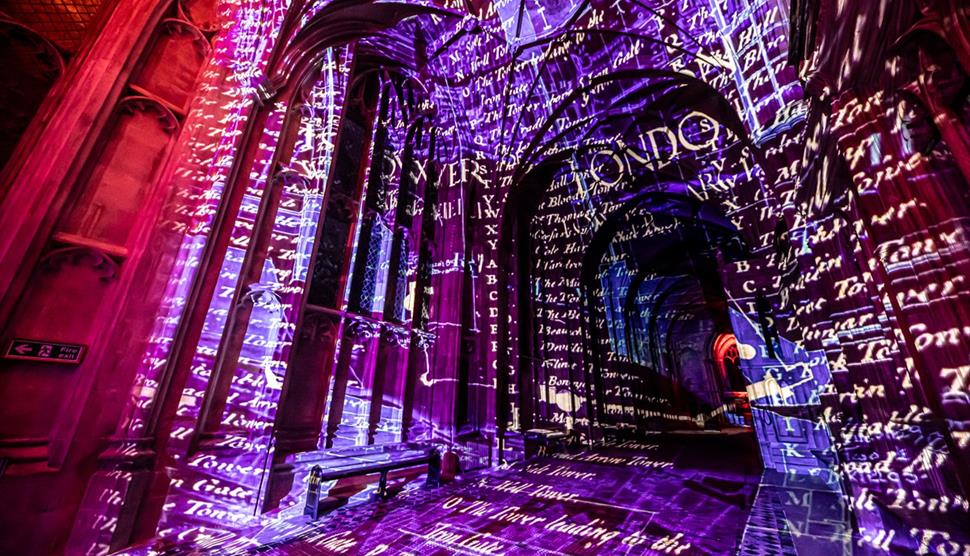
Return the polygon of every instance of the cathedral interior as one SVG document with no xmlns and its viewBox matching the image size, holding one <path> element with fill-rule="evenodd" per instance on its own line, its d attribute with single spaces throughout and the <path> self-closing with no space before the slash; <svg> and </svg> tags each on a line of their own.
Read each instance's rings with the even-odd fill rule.
<svg viewBox="0 0 970 556">
<path fill-rule="evenodd" d="M 955 0 L 3 0 L 0 8 L 0 361 L 0 555 L 200 554 L 349 555 L 970 555 L 970 2 Z"/>
</svg>

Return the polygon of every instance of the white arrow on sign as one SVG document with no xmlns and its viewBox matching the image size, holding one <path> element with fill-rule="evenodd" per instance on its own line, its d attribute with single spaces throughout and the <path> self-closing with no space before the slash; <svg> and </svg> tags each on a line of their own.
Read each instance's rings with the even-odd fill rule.
<svg viewBox="0 0 970 556">
<path fill-rule="evenodd" d="M 27 352 L 31 351 L 32 348 L 28 345 L 24 344 L 21 344 L 14 348 L 14 351 L 21 355 Z"/>
</svg>

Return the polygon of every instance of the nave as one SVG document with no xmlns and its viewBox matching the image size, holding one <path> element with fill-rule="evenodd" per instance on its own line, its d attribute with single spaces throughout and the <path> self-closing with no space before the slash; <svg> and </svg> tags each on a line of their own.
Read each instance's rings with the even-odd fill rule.
<svg viewBox="0 0 970 556">
<path fill-rule="evenodd" d="M 8 0 L 0 8 L 0 398 L 0 556 L 52 556 L 259 551 L 286 554 L 718 554 L 823 556 L 970 555 L 970 1 L 949 0 Z"/>
</svg>

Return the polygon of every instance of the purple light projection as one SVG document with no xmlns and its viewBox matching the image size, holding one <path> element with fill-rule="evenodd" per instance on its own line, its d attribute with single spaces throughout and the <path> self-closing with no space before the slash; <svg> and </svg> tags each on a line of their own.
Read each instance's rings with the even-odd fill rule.
<svg viewBox="0 0 970 556">
<path fill-rule="evenodd" d="M 537 461 L 517 463 L 506 469 L 491 470 L 458 480 L 447 487 L 435 489 L 409 488 L 390 501 L 341 508 L 318 524 L 307 525 L 296 519 L 281 520 L 234 534 L 227 534 L 200 545 L 229 553 L 242 552 L 258 547 L 269 554 L 315 553 L 326 554 L 393 554 L 402 552 L 440 555 L 457 553 L 522 555 L 552 552 L 575 554 L 632 553 L 667 554 L 733 554 L 746 518 L 745 506 L 754 498 L 760 471 L 753 454 L 744 447 L 745 438 L 655 437 L 648 441 L 615 443 L 592 450 L 559 455 Z M 704 463 L 703 450 L 728 447 L 739 449 L 713 467 Z M 172 553 L 188 547 L 174 547 Z"/>
<path fill-rule="evenodd" d="M 521 458 L 522 430 L 561 425 L 585 441 L 647 430 L 732 428 L 745 422 L 723 395 L 733 389 L 712 358 L 714 338 L 733 333 L 764 468 L 846 502 L 858 524 L 855 548 L 925 552 L 969 543 L 952 532 L 968 510 L 954 472 L 966 458 L 966 361 L 951 354 L 967 333 L 944 303 L 967 293 L 958 271 L 966 269 L 965 216 L 936 217 L 935 207 L 946 205 L 960 172 L 937 144 L 920 145 L 920 130 L 891 150 L 878 138 L 895 123 L 880 96 L 834 102 L 833 116 L 813 116 L 796 68 L 788 65 L 788 4 L 780 1 L 666 1 L 646 3 L 496 2 L 476 17 L 449 5 L 377 2 L 391 13 L 337 46 L 323 39 L 328 21 L 363 26 L 344 5 L 224 4 L 226 28 L 218 41 L 181 151 L 171 225 L 182 238 L 166 297 L 142 366 L 122 436 L 160 435 L 152 496 L 162 501 L 156 533 L 165 542 L 203 542 L 231 529 L 270 526 L 298 504 L 304 474 L 283 469 L 287 457 L 300 451 L 405 440 L 448 444 L 468 469 Z M 933 175 L 932 202 L 921 202 L 896 176 L 920 168 Z M 307 389 L 318 393 L 300 426 L 277 433 Z M 179 367 L 188 370 L 164 409 L 157 397 Z M 901 192 L 891 207 L 873 194 L 887 183 Z M 930 285 L 918 290 L 909 272 L 918 266 Z M 448 510 L 461 513 L 470 499 L 457 494 Z M 947 262 L 938 276 L 920 256 Z M 888 230 L 905 224 L 912 232 L 901 240 Z M 670 529 L 670 554 L 683 546 Z M 514 519 L 544 516 L 542 507 Z M 105 493 L 124 491 L 121 477 Z M 414 534 L 429 543 L 436 532 Z M 895 104 L 904 115 L 917 108 Z"/>
<path fill-rule="evenodd" d="M 174 475 L 166 505 L 170 509 L 160 523 L 160 535 L 177 537 L 190 527 L 202 534 L 206 528 L 222 528 L 227 520 L 246 525 L 257 514 L 273 451 L 272 426 L 285 371 L 313 244 L 307 239 L 315 236 L 333 148 L 336 117 L 348 73 L 346 51 L 328 51 L 316 85 L 311 86 L 289 169 L 277 178 L 283 181 L 277 202 L 279 207 L 267 240 L 268 253 L 260 264 L 256 282 L 250 283 L 242 299 L 234 299 L 233 292 L 246 258 L 246 248 L 254 233 L 267 179 L 265 173 L 257 174 L 243 201 L 217 288 L 219 293 L 214 297 L 186 392 L 198 392 L 198 396 L 183 395 L 175 428 L 187 431 L 183 438 L 189 442 L 214 368 L 221 363 L 217 358 L 229 308 L 234 304 L 249 304 L 252 310 L 240 344 L 237 367 L 232 370 L 219 429 L 227 432 L 214 442 L 214 453 L 191 454 Z M 257 156 L 268 163 L 278 140 L 278 124 L 267 124 L 267 133 Z M 284 113 L 282 108 L 270 117 L 281 122 Z M 178 450 L 195 451 L 188 443 Z"/>
</svg>

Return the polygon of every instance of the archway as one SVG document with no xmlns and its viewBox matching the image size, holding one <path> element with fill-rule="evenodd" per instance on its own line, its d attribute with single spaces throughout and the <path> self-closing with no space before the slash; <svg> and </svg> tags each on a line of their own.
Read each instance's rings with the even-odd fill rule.
<svg viewBox="0 0 970 556">
<path fill-rule="evenodd" d="M 758 190 L 757 164 L 746 144 L 744 128 L 730 104 L 706 83 L 667 71 L 644 69 L 593 79 L 589 89 L 565 100 L 542 125 L 513 173 L 513 186 L 505 206 L 499 257 L 506 271 L 500 274 L 497 429 L 522 431 L 538 424 L 581 425 L 585 440 L 603 438 L 598 426 L 646 430 L 647 416 L 673 415 L 661 408 L 644 406 L 644 377 L 623 381 L 633 367 L 648 368 L 629 347 L 639 333 L 655 353 L 649 367 L 656 384 L 667 380 L 665 401 L 676 398 L 681 422 L 724 421 L 715 364 L 708 350 L 716 334 L 732 333 L 725 292 L 720 283 L 720 263 L 743 256 L 744 246 L 755 243 L 745 228 L 732 221 L 739 204 Z M 668 341 L 689 329 L 699 312 L 710 313 L 703 319 L 710 324 L 696 350 L 707 369 L 691 383 L 705 383 L 703 401 L 679 387 L 681 381 L 670 376 L 685 365 L 677 361 L 662 361 L 665 348 L 658 340 Z M 629 285 L 655 287 L 654 280 L 682 281 L 690 282 L 658 295 L 666 301 L 655 307 L 669 317 L 647 316 L 643 332 L 628 326 L 637 310 L 637 297 Z M 602 110 L 583 120 L 567 120 L 565 115 L 587 92 L 613 98 Z M 622 292 L 622 300 L 605 304 L 610 285 Z M 695 310 L 676 311 L 676 302 L 695 303 Z M 622 94 L 612 94 L 611 87 L 627 87 Z"/>
</svg>

